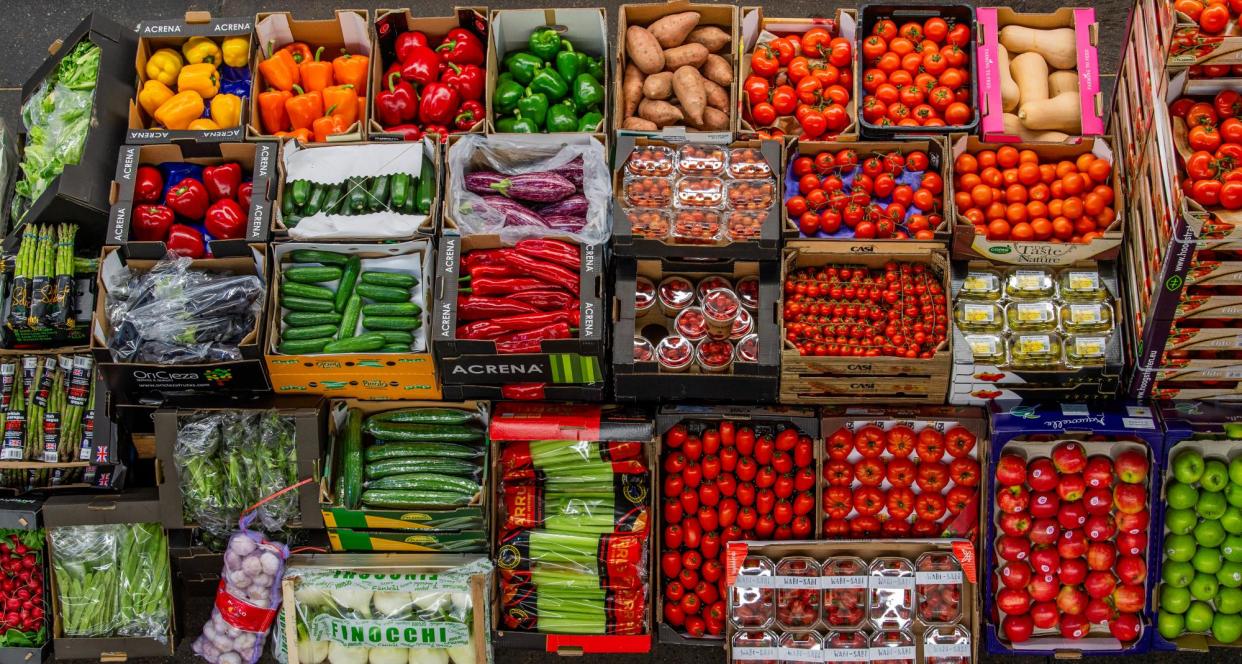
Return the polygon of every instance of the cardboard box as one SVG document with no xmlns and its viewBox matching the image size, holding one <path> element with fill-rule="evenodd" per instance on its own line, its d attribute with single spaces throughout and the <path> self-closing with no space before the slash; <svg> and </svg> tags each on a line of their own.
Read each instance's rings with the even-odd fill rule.
<svg viewBox="0 0 1242 664">
<path fill-rule="evenodd" d="M 326 54 L 336 57 L 343 49 L 350 54 L 371 57 L 373 53 L 373 35 L 369 21 L 369 11 L 364 9 L 337 9 L 333 19 L 296 19 L 291 12 L 260 12 L 255 17 L 254 41 L 261 47 L 255 49 L 252 68 L 254 72 L 251 95 L 249 101 L 249 120 L 246 131 L 246 140 L 284 140 L 266 131 L 259 121 L 258 95 L 266 89 L 266 83 L 257 69 L 270 43 L 272 49 L 279 49 L 295 41 L 307 43 L 313 51 L 323 45 Z M 366 140 L 367 113 L 361 113 L 358 121 L 347 131 L 331 136 L 328 142 L 355 142 Z M 368 91 L 357 91 L 360 97 L 367 98 Z"/>
<path fill-rule="evenodd" d="M 1180 212 L 1197 237 L 1207 236 L 1216 239 L 1242 239 L 1242 211 L 1230 211 L 1219 207 L 1207 208 L 1187 195 L 1178 195 L 1181 205 Z M 1170 180 L 1172 189 L 1180 189 L 1176 185 L 1185 174 L 1184 163 L 1194 151 L 1188 143 L 1188 128 L 1184 120 L 1168 114 L 1169 123 L 1157 129 L 1156 138 L 1162 141 L 1159 158 L 1167 164 L 1178 164 L 1175 170 L 1164 176 Z M 1165 104 L 1172 104 L 1176 99 L 1188 95 L 1186 89 L 1190 79 L 1185 71 L 1169 73 Z M 1197 88 L 1201 93 L 1192 100 L 1210 102 L 1216 93 L 1231 87 L 1219 80 L 1204 80 Z M 1242 48 L 1242 38 L 1238 38 L 1238 44 Z"/>
<path fill-rule="evenodd" d="M 1025 406 L 1006 411 L 998 409 L 992 411 L 992 449 L 988 475 L 995 475 L 997 461 L 1003 453 L 1014 453 L 1028 459 L 1048 456 L 1057 443 L 1070 440 L 1080 442 L 1088 455 L 1099 454 L 1113 457 L 1125 450 L 1138 450 L 1146 455 L 1150 468 L 1146 484 L 1149 510 L 1154 516 L 1164 503 L 1155 499 L 1161 495 L 1163 439 L 1152 408 L 1117 403 L 1103 406 L 1063 402 L 1045 406 Z M 995 574 L 989 574 L 984 585 L 985 636 L 989 653 L 1035 655 L 1063 658 L 1077 658 L 1084 654 L 1099 655 L 1139 654 L 1148 651 L 1153 631 L 1155 607 L 1147 600 L 1141 614 L 1142 630 L 1136 642 L 1122 645 L 1103 625 L 1093 625 L 1085 638 L 1073 640 L 1063 638 L 1058 630 L 1036 629 L 1030 640 L 1017 644 L 1008 643 L 1000 629 L 1001 615 L 994 601 L 998 587 Z M 1156 528 L 1150 528 L 1144 559 L 1148 572 L 1144 586 L 1148 599 L 1159 577 L 1157 572 L 1162 539 L 1155 539 Z M 988 521 L 985 565 L 990 569 L 996 557 L 995 544 L 998 537 L 997 514 L 994 496 L 988 496 Z"/>
<path fill-rule="evenodd" d="M 178 589 L 182 596 L 209 597 L 213 598 L 219 588 L 221 573 L 224 568 L 223 553 L 213 552 L 207 547 L 201 544 L 195 543 L 194 531 L 188 529 L 168 530 L 169 544 L 169 553 L 175 578 L 178 582 Z"/>
<path fill-rule="evenodd" d="M 1085 403 L 1100 404 L 1112 402 L 1119 396 L 1121 384 L 1120 378 L 1112 377 L 1054 386 L 1038 385 L 1022 385 L 1000 386 L 985 382 L 955 383 L 951 386 L 947 402 L 952 405 L 1009 408 L 1015 408 L 1024 404 L 1054 402 L 1064 399 Z"/>
<path fill-rule="evenodd" d="M 851 81 L 859 78 L 861 73 L 859 53 L 852 49 L 858 41 L 857 10 L 838 8 L 833 18 L 780 18 L 764 16 L 763 7 L 742 7 L 740 14 L 740 29 L 744 56 L 740 58 L 737 81 L 746 81 L 751 73 L 750 64 L 752 55 L 759 44 L 766 43 L 776 36 L 791 34 L 801 37 L 805 32 L 813 27 L 822 27 L 827 29 L 835 36 L 851 41 L 851 63 L 847 69 L 851 76 Z M 738 102 L 743 111 L 737 118 L 736 130 L 740 137 L 759 136 L 760 132 L 780 129 L 789 140 L 802 133 L 801 126 L 793 116 L 780 116 L 772 127 L 755 127 L 746 119 L 751 105 L 748 96 L 743 89 L 738 92 Z M 822 140 L 858 141 L 858 117 L 859 99 L 855 92 L 855 87 L 851 84 L 846 86 L 850 95 L 849 102 L 845 106 L 849 122 L 836 136 L 827 136 Z M 825 58 L 819 57 L 811 61 L 816 64 L 826 63 Z M 782 73 L 786 73 L 786 68 L 782 67 Z"/>
<path fill-rule="evenodd" d="M 0 528 L 18 530 L 35 531 L 42 528 L 42 501 L 37 499 L 21 498 L 0 498 Z M 14 646 L 0 647 L 0 664 L 38 664 L 52 658 L 52 638 L 46 638 L 41 645 L 31 646 Z M 48 611 L 47 598 L 47 585 L 46 580 L 43 584 L 45 601 L 40 607 Z M 40 562 L 41 568 L 50 576 L 45 565 L 46 556 Z"/>
<path fill-rule="evenodd" d="M 491 466 L 495 495 L 502 494 L 500 457 L 505 442 L 520 443 L 538 440 L 558 440 L 586 442 L 642 442 L 649 470 L 650 491 L 649 512 L 653 519 L 648 528 L 646 563 L 651 566 L 647 583 L 649 593 L 655 585 L 657 557 L 652 549 L 659 526 L 654 519 L 660 505 L 656 478 L 658 450 L 650 414 L 641 410 L 573 404 L 564 405 L 510 402 L 497 404 L 488 432 L 491 443 Z M 564 656 L 612 653 L 648 653 L 652 651 L 656 616 L 651 595 L 647 596 L 645 620 L 652 632 L 638 635 L 550 634 L 505 629 L 502 599 L 503 592 L 498 592 L 490 615 L 495 627 L 495 643 L 502 647 L 542 650 Z M 502 573 L 513 566 L 513 556 L 507 555 L 500 543 L 501 529 L 505 515 L 503 501 L 496 499 L 491 509 L 493 557 Z"/>
<path fill-rule="evenodd" d="M 207 248 L 215 255 L 234 255 L 244 250 L 246 244 L 267 242 L 277 188 L 277 179 L 273 177 L 280 148 L 277 142 L 242 143 L 238 142 L 213 142 L 209 143 L 176 143 L 152 145 L 126 145 L 121 148 L 115 176 L 112 182 L 110 198 L 112 209 L 109 219 L 109 231 L 104 243 L 108 245 L 124 245 L 126 257 L 156 260 L 164 257 L 168 250 L 164 241 L 151 242 L 131 240 L 130 227 L 133 221 L 134 195 L 139 165 L 156 166 L 168 162 L 183 162 L 208 167 L 234 162 L 241 165 L 244 180 L 248 177 L 252 185 L 251 206 L 245 210 L 247 219 L 245 237 L 233 239 L 211 239 Z"/>
<path fill-rule="evenodd" d="M 178 466 L 176 445 L 182 418 L 205 412 L 237 412 L 238 408 L 183 408 L 160 409 L 154 414 L 156 445 L 156 477 L 159 496 L 161 522 L 170 530 L 197 526 L 186 522 L 184 514 L 184 499 Z M 246 411 L 274 409 L 284 418 L 292 419 L 295 429 L 295 455 L 299 478 L 314 478 L 321 475 L 320 463 L 325 445 L 321 437 L 324 430 L 323 402 L 318 398 L 302 397 L 251 405 Z M 291 527 L 314 529 L 323 527 L 322 517 L 318 509 L 317 488 L 312 482 L 297 488 L 297 498 L 301 516 L 290 523 Z"/>
<path fill-rule="evenodd" d="M 774 318 L 779 315 L 780 280 L 777 267 L 773 261 L 724 260 L 707 263 L 691 259 L 661 258 L 660 259 L 618 260 L 614 296 L 612 367 L 615 398 L 621 402 L 703 400 L 752 403 L 773 403 L 777 401 L 780 339 Z M 658 304 L 641 316 L 636 312 L 637 277 L 646 278 L 656 285 L 671 275 L 684 276 L 693 283 L 710 276 L 720 276 L 733 282 L 748 277 L 758 277 L 758 309 L 750 311 L 758 341 L 757 362 L 734 361 L 730 373 L 711 373 L 702 371 L 693 364 L 682 373 L 663 371 L 657 361 L 636 362 L 632 340 L 641 335 L 654 344 L 674 330 L 674 318 L 664 315 Z"/>
<path fill-rule="evenodd" d="M 1231 17 L 1227 28 L 1218 35 L 1203 34 L 1197 21 L 1181 11 L 1176 10 L 1175 3 L 1163 0 L 1155 4 L 1174 7 L 1173 11 L 1175 18 L 1170 42 L 1167 47 L 1167 63 L 1157 63 L 1157 66 L 1185 67 L 1200 64 L 1223 65 L 1242 64 L 1242 37 L 1238 36 L 1237 18 Z"/>
<path fill-rule="evenodd" d="M 333 551 L 374 551 L 436 553 L 470 553 L 487 554 L 490 548 L 486 534 L 466 531 L 458 532 L 357 530 L 344 528 L 328 529 L 328 537 Z"/>
<path fill-rule="evenodd" d="M 673 0 L 668 2 L 643 4 L 622 4 L 618 12 L 618 27 L 615 40 L 614 80 L 610 83 L 612 104 L 611 128 L 614 135 L 643 135 L 674 142 L 698 141 L 725 142 L 732 140 L 732 132 L 738 127 L 738 90 L 741 79 L 736 54 L 740 55 L 739 13 L 735 6 L 689 2 L 685 0 Z M 730 61 L 734 72 L 732 85 L 728 86 L 730 115 L 729 129 L 701 132 L 687 126 L 671 126 L 655 132 L 637 131 L 623 128 L 625 118 L 625 104 L 622 85 L 624 72 L 629 59 L 626 52 L 626 33 L 630 24 L 645 27 L 665 16 L 681 13 L 694 10 L 700 14 L 699 26 L 716 26 L 731 35 L 731 43 L 720 56 Z M 709 137 L 699 136 L 704 133 L 713 135 Z"/>
<path fill-rule="evenodd" d="M 503 62 L 507 54 L 527 49 L 528 39 L 531 33 L 540 28 L 551 27 L 573 43 L 575 51 L 602 59 L 605 77 L 597 82 L 607 90 L 611 89 L 609 73 L 607 9 L 599 8 L 556 8 L 492 10 L 490 14 L 490 31 L 486 66 L 487 76 L 486 93 L 487 133 L 499 133 L 496 127 L 497 114 L 493 108 L 493 95 L 498 77 L 504 71 Z M 588 129 L 591 133 L 606 133 L 609 126 L 607 93 L 599 112 L 605 117 L 596 127 Z M 574 81 L 568 81 L 571 98 Z"/>
<path fill-rule="evenodd" d="M 678 146 L 665 141 L 624 134 L 617 138 L 617 165 L 613 173 L 612 228 L 612 248 L 615 255 L 635 257 L 705 258 L 725 258 L 759 260 L 778 258 L 782 235 L 783 202 L 780 176 L 783 169 L 781 142 L 773 140 L 756 140 L 738 141 L 718 145 L 729 153 L 734 149 L 758 149 L 771 171 L 771 181 L 775 186 L 772 204 L 767 210 L 705 210 L 719 214 L 723 237 L 712 242 L 684 241 L 671 235 L 674 217 L 680 212 L 670 204 L 661 208 L 631 207 L 626 203 L 626 182 L 629 177 L 625 164 L 633 150 L 651 146 L 661 146 L 677 150 Z M 666 212 L 669 216 L 669 234 L 663 238 L 650 238 L 634 234 L 627 214 L 631 212 Z M 750 239 L 731 239 L 730 214 L 757 213 L 765 215 L 757 236 Z M 761 183 L 763 179 L 730 179 L 727 174 L 721 176 L 727 188 L 733 183 Z"/>
<path fill-rule="evenodd" d="M 79 238 L 100 241 L 105 236 L 109 206 L 108 180 L 99 175 L 114 170 L 117 151 L 123 141 L 127 123 L 129 99 L 133 97 L 134 78 L 132 68 L 137 39 L 132 31 L 99 14 L 89 14 L 62 40 L 56 40 L 48 49 L 50 55 L 35 71 L 22 87 L 21 102 L 25 104 L 65 57 L 85 38 L 101 48 L 101 56 L 92 108 L 92 123 L 83 145 L 80 162 L 66 167 L 33 203 L 20 223 L 73 221 L 80 225 Z M 19 136 L 19 154 L 23 151 L 28 137 L 23 132 Z M 15 219 L 6 232 L 12 233 L 20 227 Z"/>
<path fill-rule="evenodd" d="M 462 257 L 471 251 L 507 246 L 497 235 L 458 236 L 446 234 L 441 240 L 437 261 L 434 314 L 430 323 L 431 341 L 441 382 L 447 385 L 503 385 L 515 383 L 541 382 L 562 385 L 581 385 L 601 382 L 604 378 L 605 348 L 604 267 L 605 245 L 581 245 L 580 300 L 577 338 L 541 341 L 539 353 L 517 354 L 498 354 L 494 341 L 457 339 L 457 299 L 459 295 Z"/>
<path fill-rule="evenodd" d="M 107 659 L 118 661 L 144 657 L 171 657 L 175 653 L 178 631 L 176 623 L 177 599 L 171 589 L 171 565 L 166 572 L 169 576 L 169 592 L 173 606 L 169 607 L 170 622 L 165 633 L 165 642 L 143 637 L 68 637 L 63 634 L 60 619 L 59 594 L 56 588 L 55 574 L 48 574 L 52 643 L 59 659 Z M 43 513 L 45 526 L 49 529 L 74 526 L 112 524 L 160 523 L 159 508 L 154 489 L 138 489 L 126 493 L 109 496 L 56 496 L 45 501 Z M 48 560 L 54 559 L 57 554 L 49 536 L 47 546 Z"/>
<path fill-rule="evenodd" d="M 140 23 L 135 62 L 136 78 L 136 91 L 140 91 L 147 80 L 146 65 L 151 55 L 161 48 L 170 48 L 180 54 L 182 46 L 189 38 L 199 36 L 212 38 L 218 46 L 225 37 L 244 37 L 247 42 L 246 62 L 240 67 L 252 76 L 251 62 L 253 21 L 251 17 L 213 18 L 209 11 L 186 11 L 183 19 L 144 21 Z M 170 130 L 158 127 L 155 121 L 134 97 L 129 103 L 127 144 L 148 144 L 174 142 L 239 142 L 244 140 L 243 128 L 248 120 L 245 98 L 238 125 L 231 127 L 224 127 L 218 130 Z M 218 72 L 227 65 L 223 62 L 216 62 Z M 210 98 L 204 102 L 210 108 Z M 168 86 L 176 92 L 176 86 Z"/>
<path fill-rule="evenodd" d="M 1081 155 L 1089 153 L 1114 164 L 1111 185 L 1116 197 L 1112 206 L 1116 213 L 1113 221 L 1101 236 L 1088 243 L 1056 243 L 1044 241 L 991 240 L 975 231 L 975 227 L 955 205 L 955 174 L 950 168 L 950 175 L 945 178 L 946 202 L 952 205 L 953 243 L 952 258 L 959 260 L 972 260 L 981 256 L 990 261 L 1011 265 L 1061 266 L 1087 260 L 1113 260 L 1119 255 L 1123 235 L 1126 193 L 1113 150 L 1104 138 L 1085 137 L 1076 145 L 1033 143 L 1023 143 L 1017 146 L 1024 150 L 1031 150 L 1041 157 L 1041 163 L 1054 163 L 1064 160 L 1073 160 Z M 950 149 L 946 159 L 950 165 L 962 154 L 998 149 L 1002 144 L 980 142 L 975 136 L 955 135 L 950 138 Z"/>
<path fill-rule="evenodd" d="M 374 25 L 375 37 L 375 56 L 371 60 L 371 88 L 368 107 L 368 141 L 404 141 L 402 134 L 385 131 L 383 125 L 379 122 L 374 103 L 375 93 L 386 88 L 386 71 L 396 63 L 395 42 L 400 33 L 419 31 L 426 35 L 433 49 L 451 29 L 462 28 L 477 34 L 489 52 L 491 48 L 489 36 L 488 8 L 481 7 L 454 7 L 452 16 L 417 16 L 409 9 L 376 9 Z M 483 133 L 487 131 L 487 118 L 480 118 L 476 124 L 467 133 Z M 486 92 L 479 102 L 484 103 L 487 96 Z"/>
<path fill-rule="evenodd" d="M 263 350 L 274 391 L 280 394 L 300 393 L 362 398 L 409 398 L 440 399 L 427 332 L 430 321 L 432 260 L 430 240 L 414 240 L 394 244 L 367 244 L 281 243 L 273 246 L 273 275 L 270 287 L 266 326 L 268 331 Z M 402 353 L 366 352 L 358 353 L 324 353 L 289 355 L 280 353 L 283 309 L 280 303 L 283 268 L 290 253 L 301 249 L 315 249 L 359 256 L 363 259 L 387 260 L 374 266 L 391 268 L 399 262 L 418 278 L 416 289 L 420 294 L 422 325 L 413 332 L 417 351 Z"/>
<path fill-rule="evenodd" d="M 1004 26 L 1014 25 L 1043 30 L 1070 28 L 1074 30 L 1077 49 L 1077 68 L 1081 106 L 1081 123 L 1079 132 L 1068 132 L 1075 136 L 1103 136 L 1105 132 L 1104 112 L 1106 108 L 1100 82 L 1098 47 L 1100 26 L 1096 20 L 1094 7 L 1071 8 L 1066 6 L 1050 13 L 1019 13 L 1008 7 L 981 7 L 976 10 L 977 30 L 975 34 L 979 98 L 980 126 L 983 139 L 990 142 L 1020 142 L 1020 137 L 1006 132 L 1004 125 L 999 56 L 999 33 Z M 1011 53 L 1010 59 L 1018 54 Z"/>
<path fill-rule="evenodd" d="M 105 247 L 101 255 L 98 292 L 91 344 L 98 368 L 110 391 L 118 393 L 131 402 L 149 400 L 155 402 L 182 396 L 222 395 L 253 396 L 270 390 L 263 362 L 262 342 L 264 329 L 262 312 L 256 317 L 254 328 L 238 346 L 242 359 L 235 361 L 195 364 L 163 365 L 114 361 L 108 342 L 113 332 L 106 310 L 108 284 L 115 282 L 122 269 L 143 272 L 148 271 L 158 262 L 146 259 L 124 259 L 116 247 Z M 249 245 L 241 255 L 194 260 L 193 269 L 218 271 L 235 274 L 253 274 L 266 281 L 267 259 L 266 245 Z"/>
<path fill-rule="evenodd" d="M 837 357 L 803 356 L 786 336 L 783 309 L 779 304 L 774 315 L 779 322 L 778 339 L 782 339 L 781 356 L 781 403 L 849 404 L 854 403 L 943 404 L 948 385 L 953 345 L 951 337 L 946 339 L 929 359 L 886 357 Z M 943 284 L 945 293 L 950 292 L 949 264 L 945 250 L 936 245 L 891 243 L 884 245 L 861 242 L 822 242 L 812 241 L 788 242 L 782 262 L 780 284 L 795 270 L 807 266 L 844 265 L 876 269 L 892 261 L 927 265 Z M 946 306 L 946 320 L 951 319 L 951 306 Z"/>
</svg>

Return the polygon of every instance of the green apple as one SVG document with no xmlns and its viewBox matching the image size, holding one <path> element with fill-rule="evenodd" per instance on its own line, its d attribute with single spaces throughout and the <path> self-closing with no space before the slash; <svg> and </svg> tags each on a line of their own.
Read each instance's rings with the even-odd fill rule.
<svg viewBox="0 0 1242 664">
<path fill-rule="evenodd" d="M 1193 537 L 1189 535 L 1170 534 L 1165 537 L 1164 544 L 1164 549 L 1166 560 L 1171 560 L 1177 562 L 1189 562 L 1194 555 L 1197 545 Z"/>
<path fill-rule="evenodd" d="M 1214 639 L 1221 643 L 1228 644 L 1238 640 L 1242 635 L 1242 616 L 1235 615 L 1217 614 L 1212 621 L 1212 634 Z"/>
<path fill-rule="evenodd" d="M 1236 562 L 1242 562 L 1242 535 L 1228 535 L 1221 548 L 1222 554 L 1227 561 Z"/>
<path fill-rule="evenodd" d="M 1166 584 L 1161 584 L 1159 595 L 1160 603 L 1160 609 L 1174 614 L 1184 614 L 1190 605 L 1192 598 L 1188 589 L 1184 587 L 1177 587 Z"/>
<path fill-rule="evenodd" d="M 1198 573 L 1214 575 L 1221 569 L 1223 562 L 1219 550 L 1215 548 L 1200 547 L 1196 551 L 1192 558 L 1191 563 Z"/>
<path fill-rule="evenodd" d="M 1242 423 L 1234 422 L 1224 424 L 1223 429 L 1225 434 L 1229 439 L 1234 440 L 1242 439 Z"/>
<path fill-rule="evenodd" d="M 1219 547 L 1224 541 L 1227 534 L 1220 521 L 1214 520 L 1204 520 L 1194 527 L 1193 532 L 1193 536 L 1200 547 Z"/>
<path fill-rule="evenodd" d="M 1205 573 L 1195 574 L 1189 586 L 1190 592 L 1195 599 L 1203 601 L 1209 601 L 1214 598 L 1219 589 L 1219 585 L 1214 575 Z"/>
<path fill-rule="evenodd" d="M 1231 483 L 1224 491 L 1225 496 L 1228 503 L 1233 506 L 1242 508 L 1242 485 L 1235 484 Z"/>
<path fill-rule="evenodd" d="M 1242 486 L 1242 455 L 1229 462 L 1229 473 L 1230 481 L 1234 484 Z"/>
<path fill-rule="evenodd" d="M 1198 451 L 1193 449 L 1187 449 L 1177 454 L 1173 461 L 1172 466 L 1174 477 L 1181 483 L 1192 484 L 1199 481 L 1205 469 L 1204 459 Z"/>
<path fill-rule="evenodd" d="M 1224 562 L 1221 567 L 1216 573 L 1217 579 L 1222 587 L 1231 588 L 1238 588 L 1242 587 L 1242 563 L 1232 562 Z"/>
<path fill-rule="evenodd" d="M 1201 492 L 1195 510 L 1203 519 L 1220 519 L 1223 515 L 1227 507 L 1227 503 L 1222 492 Z"/>
<path fill-rule="evenodd" d="M 1166 639 L 1171 640 L 1181 636 L 1185 630 L 1185 620 L 1183 615 L 1162 610 L 1158 613 L 1157 627 L 1160 635 Z"/>
<path fill-rule="evenodd" d="M 1183 588 L 1187 587 L 1195 575 L 1195 571 L 1192 565 L 1187 561 L 1175 561 L 1166 559 L 1162 569 L 1162 578 L 1165 583 L 1174 588 Z"/>
<path fill-rule="evenodd" d="M 1167 529 L 1174 534 L 1188 534 L 1193 530 L 1198 521 L 1198 517 L 1192 509 L 1169 509 L 1166 513 L 1166 519 L 1165 524 Z"/>
<path fill-rule="evenodd" d="M 1169 507 L 1173 509 L 1190 509 L 1195 507 L 1198 501 L 1199 495 L 1198 490 L 1188 484 L 1177 482 L 1173 482 L 1167 487 L 1166 494 L 1166 501 Z"/>
<path fill-rule="evenodd" d="M 1229 534 L 1242 534 L 1242 508 L 1232 505 L 1230 505 L 1220 520 L 1222 526 Z"/>
<path fill-rule="evenodd" d="M 1225 463 L 1217 459 L 1210 459 L 1205 462 L 1204 469 L 1200 481 L 1201 486 L 1208 491 L 1215 492 L 1220 492 L 1229 484 L 1229 475 L 1228 468 Z"/>
<path fill-rule="evenodd" d="M 1236 614 L 1242 612 L 1242 589 L 1236 588 L 1221 588 L 1214 603 L 1218 612 L 1229 614 Z"/>
<path fill-rule="evenodd" d="M 1197 601 L 1192 603 L 1185 615 L 1185 622 L 1186 630 L 1190 632 L 1205 632 L 1211 628 L 1214 613 L 1210 605 L 1205 602 Z"/>
</svg>

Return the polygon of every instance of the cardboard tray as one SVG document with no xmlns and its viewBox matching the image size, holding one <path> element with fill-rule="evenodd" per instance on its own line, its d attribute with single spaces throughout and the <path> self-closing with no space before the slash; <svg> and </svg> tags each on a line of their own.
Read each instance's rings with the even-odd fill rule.
<svg viewBox="0 0 1242 664">
<path fill-rule="evenodd" d="M 23 498 L 0 498 L 0 528 L 19 530 L 37 530 L 43 527 L 42 520 L 42 501 L 37 499 Z M 0 647 L 0 664 L 38 664 L 52 658 L 52 639 L 47 637 L 42 645 L 26 647 Z M 46 581 L 44 585 L 45 598 L 48 597 Z M 46 575 L 51 576 L 50 570 Z"/>
<path fill-rule="evenodd" d="M 335 528 L 326 531 L 332 551 L 371 551 L 437 553 L 468 553 L 487 554 L 489 549 L 486 533 L 470 532 L 393 531 L 371 530 L 359 530 L 344 528 Z"/>
<path fill-rule="evenodd" d="M 1121 392 L 1121 383 L 1119 377 L 1075 383 L 1071 386 L 1059 385 L 1051 387 L 1043 386 L 999 386 L 988 383 L 976 383 L 954 384 L 948 396 L 948 403 L 955 406 L 974 406 L 1008 408 L 1016 408 L 1023 404 L 1033 404 L 1053 402 L 1060 400 L 1072 400 L 1076 402 L 1098 404 L 1110 403 L 1116 400 Z"/>
</svg>

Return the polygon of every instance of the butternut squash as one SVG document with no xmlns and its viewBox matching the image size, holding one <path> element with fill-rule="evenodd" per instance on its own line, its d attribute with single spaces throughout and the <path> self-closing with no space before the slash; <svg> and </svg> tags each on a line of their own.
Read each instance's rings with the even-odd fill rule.
<svg viewBox="0 0 1242 664">
<path fill-rule="evenodd" d="M 1001 75 L 1001 92 L 1003 112 L 1010 112 L 1016 109 L 1020 101 L 1020 88 L 1011 73 L 1009 56 L 1007 50 L 1004 46 L 998 46 L 998 62 Z"/>
<path fill-rule="evenodd" d="M 1049 76 L 1048 84 L 1050 96 L 1054 97 L 1063 92 L 1080 92 L 1078 72 L 1072 71 L 1061 70 L 1052 72 Z"/>
<path fill-rule="evenodd" d="M 1073 28 L 1036 29 L 1015 25 L 1009 25 L 1001 29 L 999 36 L 1000 43 L 1012 53 L 1023 53 L 1032 52 L 1040 54 L 1053 69 L 1075 69 L 1077 65 L 1077 48 L 1075 32 Z"/>
<path fill-rule="evenodd" d="M 1034 52 L 1025 52 L 1014 57 L 1010 64 L 1011 72 L 1020 92 L 1020 105 L 1024 105 L 1030 102 L 1047 100 L 1049 96 L 1048 85 L 1048 65 L 1042 56 Z"/>
<path fill-rule="evenodd" d="M 1011 113 L 1004 113 L 1003 118 L 1004 133 L 1008 135 L 1016 135 L 1024 142 L 1064 142 L 1070 137 L 1066 133 L 1054 131 L 1040 132 L 1028 129 L 1016 115 Z"/>
<path fill-rule="evenodd" d="M 1072 134 L 1081 133 L 1081 104 L 1078 92 L 1063 92 L 1049 99 L 1028 102 L 1024 101 L 1019 108 L 1018 117 L 1027 128 L 1035 130 L 1043 130 L 1060 131 Z"/>
</svg>

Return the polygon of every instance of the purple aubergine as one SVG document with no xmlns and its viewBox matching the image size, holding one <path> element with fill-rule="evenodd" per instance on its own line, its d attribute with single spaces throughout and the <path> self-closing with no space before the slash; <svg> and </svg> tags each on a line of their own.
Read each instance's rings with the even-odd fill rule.
<svg viewBox="0 0 1242 664">
<path fill-rule="evenodd" d="M 546 226 L 545 221 L 541 216 L 520 203 L 500 195 L 483 195 L 484 203 L 504 216 L 506 226 Z"/>
<path fill-rule="evenodd" d="M 589 204 L 585 196 L 581 194 L 576 194 L 558 202 L 547 205 L 539 210 L 540 216 L 559 215 L 585 216 L 589 208 Z"/>
<path fill-rule="evenodd" d="M 491 189 L 500 194 L 515 199 L 539 203 L 550 203 L 559 201 L 574 194 L 576 189 L 572 182 L 553 172 L 545 171 L 541 172 L 510 176 L 490 185 Z"/>
<path fill-rule="evenodd" d="M 568 232 L 579 232 L 586 226 L 586 219 L 582 216 L 559 214 L 541 215 L 547 227 L 556 230 Z"/>
<path fill-rule="evenodd" d="M 491 194 L 495 192 L 490 187 L 498 182 L 504 180 L 506 176 L 492 171 L 479 171 L 466 174 L 465 179 L 465 186 L 467 190 L 477 194 Z"/>
<path fill-rule="evenodd" d="M 554 170 L 558 174 L 564 177 L 573 183 L 577 188 L 581 188 L 583 181 L 583 158 L 577 157 L 567 164 Z"/>
</svg>

